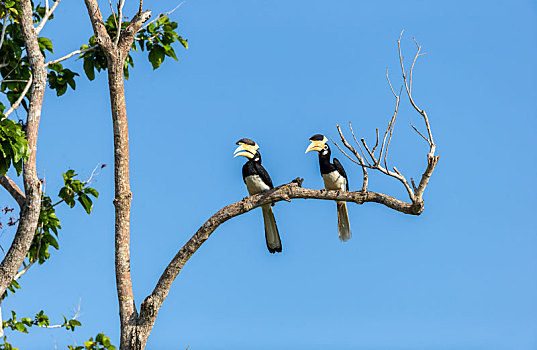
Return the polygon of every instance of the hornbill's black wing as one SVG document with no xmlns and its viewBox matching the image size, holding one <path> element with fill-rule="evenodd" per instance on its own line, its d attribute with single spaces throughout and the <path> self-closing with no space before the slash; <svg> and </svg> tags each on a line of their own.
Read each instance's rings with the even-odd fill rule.
<svg viewBox="0 0 537 350">
<path fill-rule="evenodd" d="M 345 171 L 343 167 L 337 158 L 333 158 L 333 163 L 336 169 L 342 177 L 343 176 L 347 181 L 346 186 L 346 190 L 349 191 L 349 182 Z"/>
<path fill-rule="evenodd" d="M 270 187 L 270 189 L 274 188 L 272 181 L 268 173 L 265 168 L 261 165 L 260 164 L 256 164 L 257 166 L 257 170 L 260 177 L 263 182 Z"/>
</svg>

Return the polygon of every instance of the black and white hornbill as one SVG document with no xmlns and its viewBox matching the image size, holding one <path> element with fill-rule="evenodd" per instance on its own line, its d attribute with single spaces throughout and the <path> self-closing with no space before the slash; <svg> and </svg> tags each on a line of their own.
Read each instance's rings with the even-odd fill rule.
<svg viewBox="0 0 537 350">
<path fill-rule="evenodd" d="M 250 196 L 274 188 L 273 183 L 268 173 L 261 164 L 261 154 L 257 151 L 259 147 L 255 142 L 246 138 L 244 138 L 236 142 L 238 146 L 234 153 L 234 157 L 243 156 L 249 159 L 243 166 L 242 171 L 242 176 Z M 270 204 L 261 206 L 264 220 L 265 234 L 267 247 L 270 253 L 282 252 L 282 246 L 278 230 L 273 212 Z"/>
<path fill-rule="evenodd" d="M 328 139 L 323 135 L 317 134 L 310 137 L 311 144 L 307 148 L 305 153 L 312 151 L 319 151 L 319 157 L 320 171 L 324 181 L 326 190 L 349 191 L 349 186 L 347 176 L 343 167 L 337 158 L 333 158 L 333 163 L 330 162 L 331 151 L 327 143 Z M 346 202 L 338 200 L 337 205 L 338 231 L 340 241 L 348 241 L 351 237 L 351 233 Z"/>
</svg>

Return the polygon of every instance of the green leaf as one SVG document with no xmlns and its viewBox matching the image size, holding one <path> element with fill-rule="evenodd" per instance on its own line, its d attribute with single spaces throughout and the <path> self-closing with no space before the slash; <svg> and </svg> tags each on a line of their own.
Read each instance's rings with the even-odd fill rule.
<svg viewBox="0 0 537 350">
<path fill-rule="evenodd" d="M 93 188 L 89 187 L 86 187 L 84 190 L 85 193 L 93 195 L 96 198 L 98 198 L 99 194 L 97 190 Z"/>
<path fill-rule="evenodd" d="M 158 68 L 162 63 L 164 59 L 165 54 L 165 50 L 160 46 L 155 45 L 151 50 L 148 57 L 152 65 L 154 70 Z"/>
<path fill-rule="evenodd" d="M 90 214 L 93 208 L 92 200 L 85 194 L 83 193 L 81 193 L 78 198 L 79 201 L 87 213 L 88 214 Z"/>
<path fill-rule="evenodd" d="M 178 38 L 178 39 L 181 44 L 186 48 L 184 49 L 188 49 L 188 40 L 186 40 L 181 37 Z"/>
<path fill-rule="evenodd" d="M 15 328 L 19 331 L 24 333 L 28 333 L 26 326 L 23 323 L 19 322 L 15 324 Z"/>
<path fill-rule="evenodd" d="M 45 49 L 53 53 L 53 46 L 51 40 L 47 38 L 43 37 L 39 37 L 38 40 L 39 45 L 42 50 L 46 50 Z"/>
</svg>

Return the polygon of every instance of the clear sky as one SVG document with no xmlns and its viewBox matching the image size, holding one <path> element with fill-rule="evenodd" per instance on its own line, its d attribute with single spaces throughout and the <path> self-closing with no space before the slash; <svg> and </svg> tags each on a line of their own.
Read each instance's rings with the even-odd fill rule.
<svg viewBox="0 0 537 350">
<path fill-rule="evenodd" d="M 335 125 L 352 122 L 359 135 L 374 143 L 375 127 L 384 128 L 393 112 L 394 100 L 383 76 L 388 66 L 395 88 L 400 85 L 396 40 L 404 28 L 403 46 L 407 60 L 414 54 L 414 36 L 428 53 L 419 60 L 415 69 L 414 100 L 428 111 L 440 160 L 425 194 L 425 212 L 419 217 L 404 215 L 377 204 L 349 205 L 353 239 L 343 244 L 337 238 L 336 205 L 331 202 L 307 200 L 278 203 L 274 209 L 283 244 L 283 254 L 271 255 L 266 250 L 260 209 L 223 224 L 186 265 L 171 289 L 148 343 L 148 349 L 193 349 L 537 349 L 537 241 L 535 215 L 537 167 L 535 163 L 537 80 L 537 4 L 533 1 L 245 1 L 188 1 L 172 15 L 190 46 L 189 51 L 176 47 L 179 63 L 167 59 L 155 73 L 145 57 L 135 56 L 135 67 L 125 88 L 130 123 L 132 204 L 131 258 L 134 290 L 137 306 L 153 288 L 164 267 L 201 224 L 217 210 L 247 194 L 241 175 L 242 159 L 233 159 L 234 142 L 244 136 L 256 140 L 275 185 L 301 176 L 305 187 L 322 188 L 316 155 L 303 155 L 310 136 L 317 132 L 336 137 Z M 61 173 L 74 167 L 85 179 L 97 163 L 107 163 L 94 185 L 101 194 L 90 217 L 81 208 L 57 210 L 63 227 L 60 233 L 60 251 L 53 251 L 49 263 L 33 269 L 20 280 L 23 290 L 2 303 L 3 313 L 15 308 L 20 316 L 31 316 L 43 308 L 55 323 L 81 301 L 83 327 L 73 333 L 62 330 L 32 330 L 31 335 L 9 334 L 9 340 L 22 349 L 66 348 L 66 344 L 79 344 L 102 330 L 119 345 L 119 324 L 113 262 L 113 172 L 112 131 L 106 74 L 101 73 L 93 83 L 79 77 L 76 91 L 59 98 L 49 91 L 46 95 L 39 140 L 38 169 L 47 182 L 46 191 L 55 196 L 62 184 Z M 390 152 L 391 162 L 408 177 L 419 178 L 425 166 L 427 146 L 409 126 L 409 119 L 422 128 L 422 121 L 403 99 Z M 56 58 L 86 43 L 92 29 L 82 1 L 63 1 L 43 34 L 54 39 Z M 404 188 L 396 180 L 370 172 L 370 189 L 406 199 Z M 361 169 L 334 151 L 346 169 L 352 190 L 360 190 Z M 157 13 L 174 8 L 175 1 L 145 1 L 143 5 Z M 6 229 L 0 240 L 5 250 L 14 234 Z M 66 65 L 82 73 L 81 62 L 74 60 Z M 135 4 L 130 0 L 125 13 L 132 14 Z M 1 201 L 14 204 L 3 191 Z M 106 15 L 109 2 L 99 1 Z"/>
</svg>

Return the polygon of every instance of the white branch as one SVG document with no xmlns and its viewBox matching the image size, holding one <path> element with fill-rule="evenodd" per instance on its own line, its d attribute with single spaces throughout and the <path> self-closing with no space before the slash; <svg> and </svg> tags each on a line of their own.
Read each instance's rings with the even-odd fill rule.
<svg viewBox="0 0 537 350">
<path fill-rule="evenodd" d="M 30 78 L 27 83 L 21 94 L 17 100 L 8 110 L 5 114 L 5 117 L 9 116 L 15 109 L 17 109 L 27 93 L 31 86 L 33 81 L 33 76 L 30 76 Z"/>
<path fill-rule="evenodd" d="M 45 67 L 48 67 L 49 65 L 57 63 L 65 60 L 68 59 L 77 54 L 80 54 L 97 49 L 97 46 L 95 46 L 82 50 L 76 50 L 60 58 L 45 63 Z"/>
<path fill-rule="evenodd" d="M 40 23 L 35 29 L 36 35 L 39 35 L 40 31 L 41 31 L 48 20 L 50 16 L 55 10 L 59 4 L 61 0 L 56 0 L 50 10 L 46 10 L 45 16 L 43 18 Z M 48 1 L 46 4 L 46 7 L 48 7 Z"/>
<path fill-rule="evenodd" d="M 160 14 L 153 20 L 149 22 L 145 25 L 142 27 L 141 27 L 139 31 L 141 31 L 146 28 L 151 24 L 155 22 L 162 16 L 168 16 L 178 9 L 179 7 L 183 5 L 185 1 L 183 1 L 180 3 L 173 9 L 164 14 L 165 15 Z"/>
</svg>

